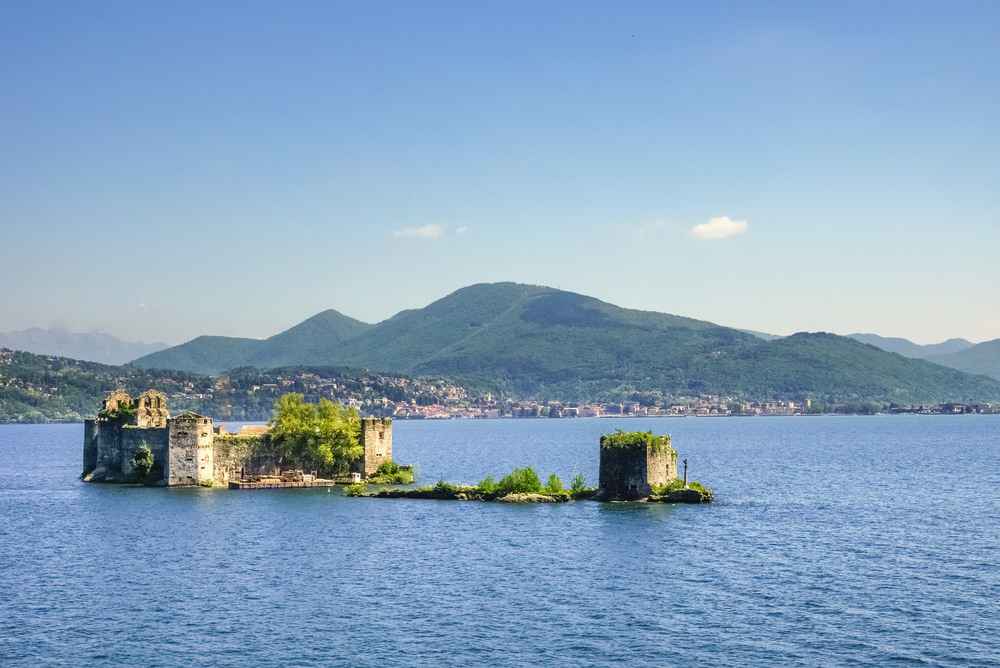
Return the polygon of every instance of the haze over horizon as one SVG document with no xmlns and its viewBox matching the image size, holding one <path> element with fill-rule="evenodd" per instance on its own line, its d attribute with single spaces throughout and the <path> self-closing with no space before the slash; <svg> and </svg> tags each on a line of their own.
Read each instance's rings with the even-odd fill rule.
<svg viewBox="0 0 1000 668">
<path fill-rule="evenodd" d="M 509 280 L 561 288 L 625 307 L 664 312 L 767 333 L 872 333 L 927 344 L 958 337 L 977 342 L 1000 338 L 997 249 L 1000 245 L 1000 72 L 1000 6 L 990 2 L 697 3 L 687 7 L 650 2 L 460 3 L 97 3 L 8 3 L 0 8 L 0 115 L 6 130 L 0 137 L 1 333 L 37 327 L 108 333 L 127 341 L 180 343 L 203 334 L 266 338 L 329 308 L 370 323 L 425 305 L 469 284 Z"/>
</svg>

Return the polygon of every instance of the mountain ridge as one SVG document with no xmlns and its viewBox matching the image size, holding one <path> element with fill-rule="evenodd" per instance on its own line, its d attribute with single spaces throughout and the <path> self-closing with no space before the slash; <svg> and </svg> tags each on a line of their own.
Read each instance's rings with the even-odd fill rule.
<svg viewBox="0 0 1000 668">
<path fill-rule="evenodd" d="M 109 334 L 95 332 L 79 333 L 60 328 L 43 328 L 33 327 L 28 329 L 0 333 L 0 347 L 23 351 L 41 355 L 52 355 L 105 364 L 123 364 L 138 357 L 154 353 L 170 347 L 165 343 L 126 342 Z"/>
<path fill-rule="evenodd" d="M 1000 398 L 1000 384 L 920 360 L 910 359 L 849 338 L 830 334 L 798 334 L 769 342 L 735 329 L 681 316 L 622 308 L 592 297 L 541 286 L 513 283 L 468 285 L 420 309 L 405 310 L 373 326 L 329 310 L 264 341 L 234 340 L 228 342 L 208 336 L 135 360 L 135 365 L 216 374 L 228 368 L 247 366 L 269 368 L 293 364 L 347 366 L 413 375 L 463 377 L 502 383 L 512 395 L 574 399 L 623 396 L 632 393 L 686 395 L 708 394 L 765 398 L 841 397 L 853 400 L 882 399 L 899 403 L 924 403 L 941 400 Z M 186 367 L 170 366 L 165 362 L 190 364 Z"/>
</svg>

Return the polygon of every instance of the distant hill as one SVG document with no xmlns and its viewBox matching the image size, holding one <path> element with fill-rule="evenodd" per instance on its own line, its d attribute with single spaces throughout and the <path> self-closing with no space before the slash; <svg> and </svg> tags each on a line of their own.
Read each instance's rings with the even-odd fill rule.
<svg viewBox="0 0 1000 668">
<path fill-rule="evenodd" d="M 954 353 L 930 356 L 926 359 L 935 363 L 970 373 L 984 374 L 996 379 L 1000 380 L 1000 338 L 975 345 Z"/>
<path fill-rule="evenodd" d="M 904 338 L 894 337 L 884 337 L 877 335 L 856 333 L 848 335 L 850 338 L 873 345 L 883 350 L 896 353 L 911 358 L 927 359 L 931 356 L 953 353 L 969 348 L 975 344 L 961 338 L 953 338 L 941 343 L 921 345 Z"/>
<path fill-rule="evenodd" d="M 56 328 L 51 329 L 31 328 L 26 330 L 0 333 L 0 347 L 23 351 L 41 355 L 51 355 L 107 364 L 123 364 L 139 356 L 145 355 L 168 348 L 167 344 L 159 342 L 147 344 L 140 342 L 125 342 L 111 335 L 100 333 L 76 333 Z"/>
<path fill-rule="evenodd" d="M 664 392 L 677 395 L 717 394 L 755 398 L 815 398 L 858 401 L 879 400 L 918 404 L 942 401 L 986 401 L 1000 399 L 1000 384 L 993 380 L 968 376 L 927 362 L 905 358 L 847 338 L 828 334 L 799 334 L 771 341 L 734 329 L 674 315 L 621 308 L 590 297 L 539 286 L 501 283 L 468 286 L 421 309 L 404 311 L 376 325 L 366 325 L 331 311 L 265 341 L 202 337 L 182 346 L 136 360 L 137 365 L 175 368 L 213 374 L 238 366 L 272 367 L 292 364 L 360 367 L 412 375 L 439 375 L 499 383 L 515 396 L 576 400 L 622 397 L 634 392 Z"/>
<path fill-rule="evenodd" d="M 264 340 L 214 336 L 202 336 L 180 345 L 140 357 L 132 363 L 143 368 L 175 369 L 203 374 L 217 374 L 221 371 L 241 367 L 272 368 L 289 365 L 310 364 L 306 360 L 319 358 L 319 351 L 369 330 L 373 326 L 343 315 L 332 309 L 318 314 L 283 332 Z"/>
</svg>

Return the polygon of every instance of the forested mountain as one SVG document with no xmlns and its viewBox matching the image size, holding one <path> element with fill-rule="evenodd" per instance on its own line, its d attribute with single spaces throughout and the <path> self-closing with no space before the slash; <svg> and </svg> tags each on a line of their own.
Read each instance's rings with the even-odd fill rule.
<svg viewBox="0 0 1000 668">
<path fill-rule="evenodd" d="M 299 364 L 313 364 L 313 360 L 324 358 L 322 350 L 367 331 L 374 326 L 343 315 L 332 309 L 318 314 L 283 332 L 264 340 L 215 336 L 201 336 L 183 344 L 136 359 L 133 364 L 145 368 L 175 369 L 204 374 L 216 374 L 224 370 L 247 366 L 267 368 Z"/>
<path fill-rule="evenodd" d="M 168 367 L 215 373 L 237 366 L 324 365 L 362 367 L 403 374 L 462 376 L 500 384 L 511 396 L 594 401 L 631 392 L 655 392 L 678 395 L 712 394 L 762 399 L 868 400 L 916 404 L 943 401 L 994 401 L 1000 398 L 1000 383 L 984 377 L 973 377 L 918 360 L 908 359 L 847 338 L 828 334 L 800 334 L 769 342 L 738 330 L 678 316 L 622 308 L 585 296 L 544 287 L 509 283 L 470 285 L 421 309 L 404 311 L 376 325 L 366 325 L 340 315 L 331 322 L 349 325 L 336 328 L 324 319 L 247 346 L 247 340 L 203 337 L 182 346 L 136 360 L 137 366 Z"/>
</svg>

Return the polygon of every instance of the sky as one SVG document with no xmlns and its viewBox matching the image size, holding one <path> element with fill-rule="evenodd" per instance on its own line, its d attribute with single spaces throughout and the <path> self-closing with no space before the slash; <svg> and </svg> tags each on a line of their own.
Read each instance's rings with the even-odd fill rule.
<svg viewBox="0 0 1000 668">
<path fill-rule="evenodd" d="M 425 305 L 473 283 L 511 281 L 562 288 L 626 307 L 670 313 L 773 334 L 803 331 L 869 332 L 928 344 L 959 336 L 976 342 L 1000 338 L 1000 3 L 963 1 L 765 2 L 498 1 L 454 2 L 65 1 L 0 2 L 0 332 L 48 326 L 108 333 L 124 340 L 176 344 L 204 334 L 261 338 L 276 334 L 327 308 L 370 323 Z"/>
</svg>

